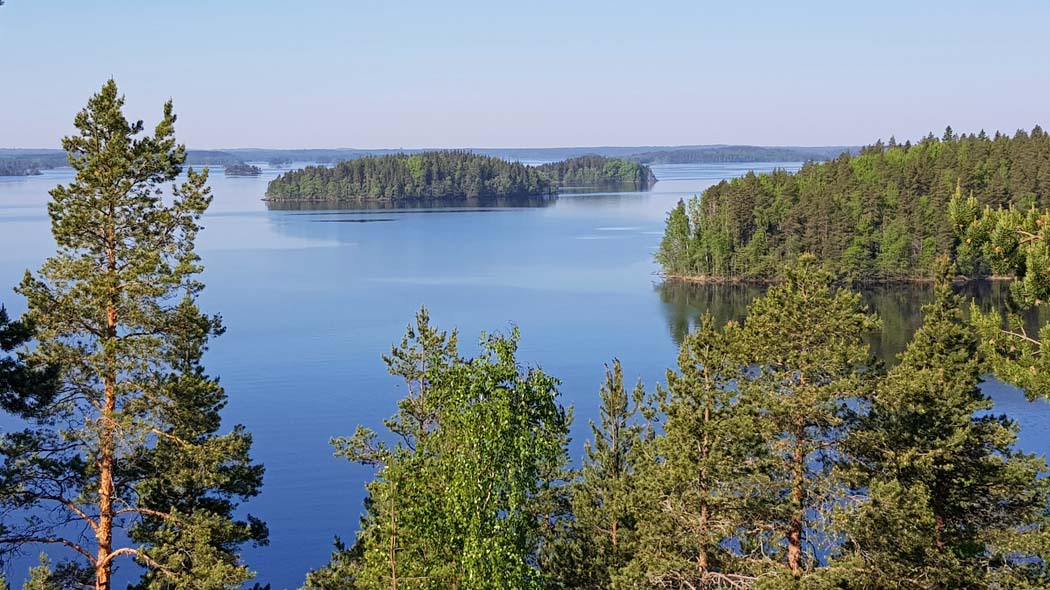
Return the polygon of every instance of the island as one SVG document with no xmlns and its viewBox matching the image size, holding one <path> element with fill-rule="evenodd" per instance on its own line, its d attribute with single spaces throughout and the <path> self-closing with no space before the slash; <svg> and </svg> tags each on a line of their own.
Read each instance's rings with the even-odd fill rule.
<svg viewBox="0 0 1050 590">
<path fill-rule="evenodd" d="M 949 255 L 960 274 L 972 278 L 998 275 L 997 269 L 966 243 L 960 243 L 949 213 L 974 198 L 974 208 L 1050 208 L 1050 135 L 1038 127 L 1013 134 L 957 134 L 949 127 L 940 138 L 930 134 L 916 143 L 876 142 L 854 155 L 846 153 L 824 163 L 809 162 L 794 174 L 779 170 L 766 174 L 750 174 L 711 186 L 700 196 L 681 202 L 670 212 L 657 259 L 668 277 L 697 281 L 777 281 L 786 265 L 803 253 L 814 254 L 826 267 L 861 282 L 922 281 L 932 277 L 939 255 Z"/>
<path fill-rule="evenodd" d="M 457 200 L 491 197 L 521 197 L 551 194 L 555 188 L 549 179 L 536 169 L 523 164 L 461 151 L 436 151 L 412 155 L 400 154 L 365 157 L 341 162 L 333 167 L 313 166 L 287 172 L 270 182 L 266 195 L 268 200 L 415 200 L 436 199 Z"/>
<path fill-rule="evenodd" d="M 237 163 L 233 164 L 225 165 L 225 174 L 228 176 L 257 176 L 261 174 L 262 170 L 256 166 L 244 163 Z"/>
<path fill-rule="evenodd" d="M 541 165 L 536 168 L 559 186 L 614 188 L 633 190 L 646 190 L 656 182 L 656 177 L 648 166 L 640 163 L 597 155 L 586 155 Z"/>
<path fill-rule="evenodd" d="M 655 181 L 655 176 L 647 166 L 625 160 L 593 156 L 583 156 L 559 162 L 533 166 L 465 151 L 433 151 L 423 153 L 368 156 L 341 162 L 332 167 L 312 166 L 287 172 L 270 182 L 266 194 L 267 201 L 323 201 L 344 200 L 373 201 L 440 201 L 451 202 L 478 199 L 534 197 L 556 195 L 559 186 L 623 187 L 643 191 Z"/>
</svg>

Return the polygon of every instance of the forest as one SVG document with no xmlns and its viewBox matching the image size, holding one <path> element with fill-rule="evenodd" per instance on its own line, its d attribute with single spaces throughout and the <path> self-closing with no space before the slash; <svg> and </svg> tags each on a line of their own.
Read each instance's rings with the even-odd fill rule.
<svg viewBox="0 0 1050 590">
<path fill-rule="evenodd" d="M 657 257 L 667 275 L 722 279 L 767 280 L 780 278 L 785 263 L 808 251 L 835 270 L 865 281 L 930 279 L 939 255 L 947 255 L 958 264 L 960 274 L 973 278 L 998 273 L 991 259 L 959 237 L 953 215 L 973 215 L 982 208 L 1027 210 L 1050 207 L 1050 136 L 1038 126 L 1015 134 L 957 134 L 949 127 L 939 139 L 932 134 L 915 143 L 878 142 L 853 155 L 846 153 L 831 161 L 807 164 L 794 175 L 781 170 L 768 174 L 752 174 L 712 186 L 700 196 L 678 204 L 668 217 L 666 232 Z"/>
<path fill-rule="evenodd" d="M 371 156 L 340 162 L 333 167 L 313 166 L 286 172 L 269 183 L 266 194 L 268 200 L 393 200 L 438 198 L 460 200 L 469 198 L 531 196 L 554 193 L 555 186 L 535 169 L 520 163 L 458 151 L 438 151 L 419 154 L 399 154 L 383 156 Z"/>
<path fill-rule="evenodd" d="M 463 151 L 434 151 L 415 154 L 396 154 L 381 156 L 370 156 L 342 162 L 333 167 L 313 166 L 288 172 L 271 181 L 266 192 L 270 201 L 297 200 L 381 200 L 385 201 L 433 199 L 458 200 L 484 198 L 526 197 L 555 194 L 561 184 L 644 189 L 656 180 L 648 167 L 631 162 L 597 156 L 582 156 L 555 163 L 533 166 Z"/>
<path fill-rule="evenodd" d="M 648 166 L 622 159 L 617 159 L 596 155 L 587 155 L 567 159 L 562 161 L 540 165 L 536 168 L 559 186 L 578 186 L 608 188 L 622 188 L 632 190 L 646 190 L 656 182 L 656 177 Z"/>
<path fill-rule="evenodd" d="M 1040 347 L 1050 336 L 1050 324 L 1033 333 L 995 309 L 983 310 L 955 292 L 956 261 L 941 253 L 929 265 L 936 295 L 922 310 L 923 322 L 891 368 L 876 360 L 865 337 L 884 328 L 845 277 L 808 252 L 785 261 L 779 282 L 749 304 L 741 321 L 707 316 L 685 334 L 665 384 L 631 384 L 620 361 L 610 359 L 597 395 L 601 405 L 577 467 L 568 454 L 572 408 L 561 403 L 559 378 L 519 359 L 519 330 L 483 334 L 473 356 L 461 353 L 459 332 L 437 328 L 424 306 L 382 360 L 405 389 L 381 432 L 361 425 L 331 440 L 336 455 L 373 471 L 367 492 L 358 529 L 335 541 L 331 560 L 304 574 L 303 590 L 695 590 L 1021 590 L 1050 584 L 1050 470 L 1045 459 L 1018 448 L 1019 425 L 996 408 L 980 385 L 993 376 L 1021 388 L 1031 401 L 1050 399 L 1050 361 Z M 26 590 L 112 589 L 115 569 L 132 565 L 137 590 L 264 590 L 243 555 L 244 547 L 267 544 L 269 529 L 244 506 L 262 492 L 265 469 L 252 458 L 252 433 L 221 420 L 228 393 L 203 364 L 211 341 L 225 332 L 221 316 L 201 309 L 203 261 L 195 245 L 211 199 L 207 171 L 183 173 L 188 153 L 174 138 L 175 114 L 170 100 L 152 134 L 126 120 L 116 83 L 108 81 L 75 119 L 76 133 L 62 140 L 76 176 L 52 189 L 48 210 L 56 252 L 15 287 L 28 311 L 13 320 L 0 307 L 0 407 L 18 426 L 0 435 L 0 563 L 31 550 L 45 551 L 27 576 Z M 1038 197 L 1025 209 L 980 207 L 976 196 L 953 200 L 946 231 L 1011 278 L 1011 310 L 1037 307 L 1050 296 L 1050 213 Z M 427 159 L 405 155 L 383 165 L 417 170 Z M 551 182 L 536 169 L 497 160 L 526 178 Z M 442 164 L 480 161 L 467 153 L 441 152 Z M 948 136 L 902 153 L 965 141 Z M 176 183 L 171 199 L 160 189 Z M 1037 129 L 1028 141 L 1046 141 Z"/>
</svg>

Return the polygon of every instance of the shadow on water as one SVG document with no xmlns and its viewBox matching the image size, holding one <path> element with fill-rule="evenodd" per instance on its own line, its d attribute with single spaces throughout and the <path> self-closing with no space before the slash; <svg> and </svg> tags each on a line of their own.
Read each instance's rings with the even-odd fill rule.
<svg viewBox="0 0 1050 590">
<path fill-rule="evenodd" d="M 697 327 L 700 318 L 706 311 L 711 313 L 717 325 L 722 325 L 730 320 L 743 321 L 751 301 L 765 292 L 767 286 L 731 284 L 699 284 L 676 281 L 665 281 L 654 286 L 660 297 L 670 336 L 678 346 L 686 335 Z M 904 350 L 922 320 L 921 307 L 933 298 L 933 285 L 924 283 L 871 286 L 860 289 L 865 304 L 878 315 L 882 323 L 881 331 L 867 338 L 874 354 L 889 365 L 895 364 L 897 355 Z M 1009 285 L 1004 282 L 975 281 L 958 286 L 956 290 L 966 301 L 973 300 L 985 311 L 992 309 L 1006 310 L 1009 302 Z M 1025 318 L 1030 330 L 1037 330 L 1040 325 L 1050 321 L 1050 312 L 1044 309 L 1026 314 Z"/>
</svg>

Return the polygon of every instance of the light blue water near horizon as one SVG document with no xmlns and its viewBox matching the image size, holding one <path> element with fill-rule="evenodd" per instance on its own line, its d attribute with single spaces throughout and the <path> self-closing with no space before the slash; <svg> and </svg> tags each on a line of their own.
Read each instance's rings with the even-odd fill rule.
<svg viewBox="0 0 1050 590">
<path fill-rule="evenodd" d="M 785 164 L 654 165 L 659 182 L 649 192 L 567 194 L 542 207 L 482 207 L 344 211 L 270 211 L 261 200 L 267 182 L 280 171 L 267 167 L 260 177 L 226 177 L 218 167 L 211 174 L 214 203 L 204 219 L 198 249 L 205 263 L 203 309 L 223 314 L 228 333 L 213 342 L 206 358 L 209 373 L 220 376 L 230 398 L 224 422 L 245 424 L 255 437 L 254 456 L 267 467 L 263 493 L 245 507 L 270 525 L 271 545 L 246 551 L 247 561 L 274 590 L 298 587 L 306 571 L 327 561 L 334 535 L 353 541 L 370 471 L 333 457 L 329 437 L 352 433 L 358 423 L 379 429 L 405 391 L 395 378 L 388 375 L 380 358 L 400 336 L 422 303 L 439 326 L 459 329 L 462 352 L 473 353 L 479 332 L 521 328 L 519 359 L 562 379 L 562 402 L 575 408 L 571 454 L 579 458 L 589 420 L 595 417 L 604 364 L 618 356 L 629 380 L 641 378 L 651 389 L 675 361 L 678 339 L 704 308 L 734 315 L 753 293 L 735 289 L 663 288 L 652 255 L 658 245 L 668 209 L 718 180 Z M 53 250 L 46 211 L 47 189 L 72 178 L 68 169 L 25 178 L 0 177 L 0 301 L 16 314 L 25 309 L 22 299 L 10 291 L 27 268 L 35 270 Z M 1043 454 L 1050 448 L 1050 425 L 1044 404 L 1027 402 L 1017 391 L 997 383 L 989 386 L 998 408 L 1021 420 L 1023 448 Z M 870 295 L 873 306 L 914 322 L 922 291 L 903 290 Z M 898 342 L 908 329 L 894 323 Z"/>
</svg>

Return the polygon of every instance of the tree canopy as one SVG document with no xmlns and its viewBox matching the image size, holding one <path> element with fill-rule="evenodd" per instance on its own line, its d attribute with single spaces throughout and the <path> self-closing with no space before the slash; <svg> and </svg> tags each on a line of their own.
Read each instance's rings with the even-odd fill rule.
<svg viewBox="0 0 1050 590">
<path fill-rule="evenodd" d="M 848 152 L 829 162 L 807 164 L 795 175 L 784 171 L 749 175 L 709 187 L 702 196 L 682 203 L 672 212 L 658 259 L 668 274 L 728 279 L 779 279 L 785 263 L 808 251 L 834 269 L 863 280 L 896 280 L 932 277 L 939 254 L 960 258 L 959 270 L 968 276 L 985 276 L 993 269 L 987 257 L 960 256 L 961 246 L 947 215 L 953 197 L 973 197 L 978 206 L 1029 208 L 1050 206 L 1050 135 L 1037 126 L 1029 132 L 1019 131 L 1014 135 L 956 134 L 949 128 L 941 138 L 930 135 L 916 143 L 878 142 L 851 156 Z"/>
</svg>

